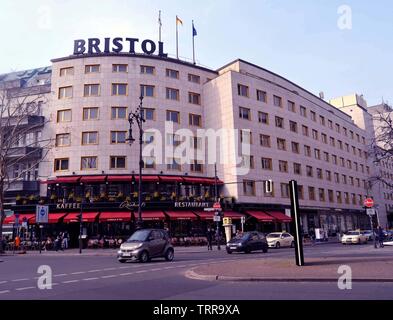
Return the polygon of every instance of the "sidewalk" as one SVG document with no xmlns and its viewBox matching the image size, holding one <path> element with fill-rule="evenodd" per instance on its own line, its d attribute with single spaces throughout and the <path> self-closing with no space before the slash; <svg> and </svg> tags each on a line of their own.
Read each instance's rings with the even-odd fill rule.
<svg viewBox="0 0 393 320">
<path fill-rule="evenodd" d="M 337 282 L 342 273 L 338 273 L 339 267 L 344 265 L 351 266 L 353 281 L 374 282 L 393 282 L 393 255 L 391 255 L 391 248 L 387 247 L 371 254 L 366 252 L 353 257 L 342 256 L 338 256 L 318 258 L 305 258 L 306 265 L 302 267 L 296 266 L 294 256 L 292 259 L 286 258 L 274 258 L 261 256 L 257 259 L 240 260 L 200 266 L 187 271 L 186 276 L 193 279 L 212 281 L 220 280 L 223 281 L 253 281 L 286 282 Z"/>
</svg>

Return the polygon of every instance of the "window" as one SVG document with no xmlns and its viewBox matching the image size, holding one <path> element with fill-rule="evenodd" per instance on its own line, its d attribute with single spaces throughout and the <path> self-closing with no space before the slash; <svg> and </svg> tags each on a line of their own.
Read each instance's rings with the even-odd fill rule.
<svg viewBox="0 0 393 320">
<path fill-rule="evenodd" d="M 98 84 L 85 84 L 84 87 L 84 97 L 86 97 L 99 96 L 100 92 L 100 85 Z"/>
<path fill-rule="evenodd" d="M 201 115 L 189 114 L 189 125 L 194 126 L 201 127 L 202 123 L 202 119 Z"/>
<path fill-rule="evenodd" d="M 143 137 L 143 144 L 150 144 L 154 142 L 155 135 L 154 132 L 144 132 Z"/>
<path fill-rule="evenodd" d="M 311 147 L 306 145 L 304 147 L 304 152 L 305 156 L 310 157 L 311 157 Z"/>
<path fill-rule="evenodd" d="M 295 105 L 295 103 L 291 101 L 288 101 L 288 110 L 292 112 L 296 112 Z"/>
<path fill-rule="evenodd" d="M 267 113 L 262 112 L 258 112 L 258 119 L 259 123 L 262 123 L 268 125 L 269 123 L 269 117 Z"/>
<path fill-rule="evenodd" d="M 257 90 L 256 92 L 257 96 L 257 100 L 261 102 L 267 103 L 267 93 L 265 91 Z"/>
<path fill-rule="evenodd" d="M 332 190 L 328 190 L 328 199 L 330 203 L 334 203 L 334 191 Z"/>
<path fill-rule="evenodd" d="M 281 107 L 282 107 L 282 98 L 275 95 L 274 94 L 273 99 L 274 106 Z"/>
<path fill-rule="evenodd" d="M 313 177 L 313 168 L 310 166 L 306 166 L 306 173 L 307 177 Z"/>
<path fill-rule="evenodd" d="M 126 138 L 127 132 L 125 131 L 111 131 L 111 144 L 122 144 L 126 143 Z"/>
<path fill-rule="evenodd" d="M 143 168 L 146 169 L 155 169 L 155 158 L 153 157 L 143 157 Z"/>
<path fill-rule="evenodd" d="M 277 138 L 277 146 L 278 150 L 281 150 L 286 151 L 286 141 L 285 139 Z"/>
<path fill-rule="evenodd" d="M 110 159 L 110 169 L 126 169 L 126 157 L 124 156 L 111 156 Z"/>
<path fill-rule="evenodd" d="M 289 198 L 289 184 L 283 183 L 280 184 L 281 190 L 281 197 L 284 198 Z"/>
<path fill-rule="evenodd" d="M 292 148 L 292 152 L 298 154 L 300 153 L 300 147 L 299 143 L 293 142 L 291 144 Z"/>
<path fill-rule="evenodd" d="M 91 157 L 82 157 L 81 160 L 81 170 L 93 170 L 98 168 L 97 163 L 97 157 L 93 157 L 95 156 Z"/>
<path fill-rule="evenodd" d="M 323 178 L 323 170 L 321 168 L 317 168 L 316 170 L 317 174 L 317 178 L 322 180 Z"/>
<path fill-rule="evenodd" d="M 356 134 L 357 142 L 360 143 L 360 138 L 359 134 Z"/>
<path fill-rule="evenodd" d="M 322 116 L 319 117 L 320 121 L 320 124 L 324 126 L 325 126 L 325 118 Z"/>
<path fill-rule="evenodd" d="M 345 167 L 345 159 L 342 157 L 340 157 L 340 165 L 343 167 Z"/>
<path fill-rule="evenodd" d="M 339 124 L 335 124 L 336 132 L 339 133 L 340 133 L 340 125 Z"/>
<path fill-rule="evenodd" d="M 321 154 L 319 149 L 314 149 L 314 154 L 316 159 L 320 160 L 321 158 Z"/>
<path fill-rule="evenodd" d="M 71 143 L 70 134 L 68 133 L 66 134 L 57 134 L 56 137 L 56 147 L 60 147 L 69 146 Z"/>
<path fill-rule="evenodd" d="M 93 120 L 98 120 L 98 116 L 99 108 L 93 107 L 91 108 L 83 108 L 83 119 L 84 121 Z"/>
<path fill-rule="evenodd" d="M 238 84 L 238 95 L 241 96 L 245 97 L 249 97 L 249 87 L 241 84 Z"/>
<path fill-rule="evenodd" d="M 176 134 L 167 134 L 166 137 L 166 144 L 170 146 L 178 146 L 182 143 L 182 139 L 180 135 Z"/>
<path fill-rule="evenodd" d="M 307 111 L 305 107 L 304 106 L 300 106 L 300 112 L 301 116 L 306 117 L 307 117 Z"/>
<path fill-rule="evenodd" d="M 85 68 L 85 72 L 86 74 L 91 73 L 99 73 L 100 71 L 100 65 L 86 65 Z"/>
<path fill-rule="evenodd" d="M 69 159 L 67 158 L 64 158 L 60 159 L 55 159 L 54 162 L 54 171 L 65 171 L 69 170 Z"/>
<path fill-rule="evenodd" d="M 241 167 L 246 168 L 254 169 L 254 157 L 251 155 L 242 155 L 242 160 Z"/>
<path fill-rule="evenodd" d="M 288 171 L 288 162 L 286 161 L 281 161 L 280 159 L 279 164 L 279 171 L 283 173 L 287 173 Z"/>
<path fill-rule="evenodd" d="M 327 162 L 331 161 L 330 160 L 330 156 L 328 152 L 324 152 L 324 160 Z"/>
<path fill-rule="evenodd" d="M 174 79 L 179 79 L 179 71 L 171 69 L 166 69 L 166 77 L 168 77 Z"/>
<path fill-rule="evenodd" d="M 352 193 L 351 196 L 352 200 L 352 204 L 354 205 L 358 204 L 356 202 L 356 194 Z"/>
<path fill-rule="evenodd" d="M 168 88 L 166 88 L 166 99 L 179 101 L 180 95 L 180 93 L 178 89 Z"/>
<path fill-rule="evenodd" d="M 332 180 L 331 171 L 327 170 L 325 171 L 326 179 L 327 181 L 331 181 Z"/>
<path fill-rule="evenodd" d="M 295 175 L 299 175 L 303 174 L 301 172 L 301 164 L 297 163 L 294 163 L 294 173 Z"/>
<path fill-rule="evenodd" d="M 332 155 L 332 163 L 335 165 L 337 165 L 337 156 L 336 155 Z"/>
<path fill-rule="evenodd" d="M 333 122 L 330 120 L 328 120 L 328 127 L 331 129 L 333 129 Z"/>
<path fill-rule="evenodd" d="M 274 197 L 274 182 L 271 182 L 272 189 L 271 191 L 273 192 L 265 192 L 267 191 L 266 188 L 263 188 L 263 196 L 266 197 Z M 264 186 L 269 182 L 265 180 L 262 181 L 262 182 L 263 187 Z"/>
<path fill-rule="evenodd" d="M 58 99 L 69 99 L 73 97 L 73 88 L 72 86 L 69 86 L 65 87 L 61 87 L 59 88 Z"/>
<path fill-rule="evenodd" d="M 304 198 L 304 189 L 302 185 L 298 185 L 298 196 L 300 200 L 303 200 Z"/>
<path fill-rule="evenodd" d="M 354 186 L 354 179 L 351 175 L 349 178 L 350 185 L 353 186 Z"/>
<path fill-rule="evenodd" d="M 343 174 L 342 175 L 342 182 L 343 184 L 347 184 L 347 176 Z"/>
<path fill-rule="evenodd" d="M 278 117 L 276 115 L 275 120 L 276 127 L 283 129 L 284 129 L 284 119 L 280 117 Z"/>
<path fill-rule="evenodd" d="M 344 198 L 345 204 L 349 204 L 350 202 L 349 193 L 348 192 L 344 192 Z"/>
<path fill-rule="evenodd" d="M 346 151 L 349 152 L 350 152 L 350 147 L 348 143 L 345 143 Z"/>
<path fill-rule="evenodd" d="M 302 125 L 302 132 L 304 136 L 309 136 L 309 130 L 307 126 Z"/>
<path fill-rule="evenodd" d="M 72 111 L 69 109 L 65 110 L 61 110 L 57 111 L 57 121 L 58 123 L 65 122 L 70 122 L 72 118 Z"/>
<path fill-rule="evenodd" d="M 98 132 L 94 131 L 96 132 L 82 132 L 82 145 L 93 145 L 98 144 Z"/>
<path fill-rule="evenodd" d="M 188 81 L 193 83 L 200 84 L 200 76 L 191 74 L 188 74 Z"/>
<path fill-rule="evenodd" d="M 311 120 L 315 122 L 316 122 L 316 113 L 314 111 L 310 111 Z"/>
<path fill-rule="evenodd" d="M 309 200 L 314 201 L 315 201 L 315 188 L 313 187 L 308 187 L 309 199 Z"/>
<path fill-rule="evenodd" d="M 335 181 L 335 183 L 340 183 L 339 174 L 340 173 L 334 173 Z"/>
<path fill-rule="evenodd" d="M 296 133 L 298 132 L 298 126 L 296 122 L 290 121 L 289 123 L 290 127 L 290 131 Z"/>
<path fill-rule="evenodd" d="M 346 137 L 348 136 L 347 128 L 343 127 L 343 132 Z"/>
<path fill-rule="evenodd" d="M 124 96 L 128 95 L 128 85 L 124 83 L 116 83 L 112 84 L 112 95 L 115 96 Z"/>
<path fill-rule="evenodd" d="M 243 180 L 243 192 L 245 196 L 255 196 L 255 181 L 247 180 Z"/>
<path fill-rule="evenodd" d="M 201 103 L 201 95 L 196 93 L 190 92 L 189 91 L 188 96 L 189 103 L 197 105 L 200 105 Z"/>
<path fill-rule="evenodd" d="M 313 129 L 312 132 L 312 136 L 314 140 L 318 140 L 318 131 Z"/>
<path fill-rule="evenodd" d="M 330 145 L 334 147 L 335 147 L 335 139 L 332 137 L 330 137 Z"/>
<path fill-rule="evenodd" d="M 343 142 L 340 140 L 338 140 L 338 143 L 339 149 L 343 150 Z"/>
<path fill-rule="evenodd" d="M 202 173 L 203 171 L 203 164 L 200 162 L 196 160 L 192 160 L 194 161 L 190 164 L 190 168 L 191 172 L 195 172 Z"/>
<path fill-rule="evenodd" d="M 352 164 L 351 160 L 347 160 L 347 167 L 348 169 L 352 169 Z"/>
<path fill-rule="evenodd" d="M 202 138 L 198 137 L 190 137 L 190 146 L 192 149 L 196 149 L 201 150 L 202 148 Z"/>
<path fill-rule="evenodd" d="M 327 135 L 323 133 L 321 135 L 321 139 L 323 143 L 327 144 Z"/>
<path fill-rule="evenodd" d="M 319 188 L 319 201 L 324 202 L 325 200 L 325 190 L 323 188 Z"/>
<path fill-rule="evenodd" d="M 112 72 L 117 73 L 127 73 L 128 71 L 128 65 L 126 64 L 113 64 L 112 67 Z"/>
<path fill-rule="evenodd" d="M 240 142 L 246 144 L 252 144 L 252 132 L 249 130 L 240 130 Z"/>
<path fill-rule="evenodd" d="M 251 110 L 247 108 L 241 107 L 239 107 L 239 117 L 240 119 L 251 120 Z"/>
<path fill-rule="evenodd" d="M 69 76 L 74 75 L 74 67 L 67 67 L 65 68 L 61 68 L 60 71 L 60 77 Z"/>
<path fill-rule="evenodd" d="M 273 170 L 272 159 L 268 158 L 262 158 L 261 161 L 262 165 L 262 169 L 265 170 Z"/>
<path fill-rule="evenodd" d="M 266 135 L 262 135 L 261 133 L 260 138 L 260 143 L 262 147 L 266 147 L 270 148 L 271 146 L 271 140 L 270 136 Z"/>
<path fill-rule="evenodd" d="M 149 85 L 140 85 L 141 96 L 146 97 L 154 97 L 155 95 L 155 86 Z"/>
<path fill-rule="evenodd" d="M 337 203 L 341 204 L 342 202 L 342 193 L 339 191 L 337 191 L 336 194 Z"/>
<path fill-rule="evenodd" d="M 166 112 L 166 121 L 170 122 L 179 123 L 180 123 L 180 113 L 176 111 L 172 111 L 168 110 Z"/>
<path fill-rule="evenodd" d="M 350 135 L 351 139 L 354 139 L 354 132 L 352 131 L 350 131 Z"/>
<path fill-rule="evenodd" d="M 126 119 L 127 117 L 127 107 L 112 107 L 111 110 L 111 119 L 115 120 L 116 119 Z"/>
<path fill-rule="evenodd" d="M 155 120 L 155 109 L 149 108 L 144 108 L 142 109 L 143 117 L 146 120 Z"/>
<path fill-rule="evenodd" d="M 143 74 L 154 75 L 155 73 L 155 67 L 153 66 L 149 66 L 141 65 L 140 68 L 140 73 Z"/>
</svg>

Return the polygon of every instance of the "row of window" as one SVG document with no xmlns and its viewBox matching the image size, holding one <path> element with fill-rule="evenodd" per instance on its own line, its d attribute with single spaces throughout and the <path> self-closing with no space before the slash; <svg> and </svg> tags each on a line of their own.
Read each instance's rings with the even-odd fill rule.
<svg viewBox="0 0 393 320">
<path fill-rule="evenodd" d="M 325 126 L 327 125 L 328 129 L 334 130 L 338 133 L 343 133 L 345 137 L 349 137 L 353 140 L 355 140 L 355 135 L 357 142 L 365 144 L 365 138 L 360 136 L 359 134 L 355 134 L 354 131 L 350 130 L 343 126 L 337 123 L 333 123 L 333 121 L 325 118 L 324 116 L 320 115 L 319 120 L 320 125 Z M 307 110 L 307 108 L 303 106 L 299 106 L 299 111 L 301 116 L 307 118 L 309 113 L 311 121 L 317 122 L 318 120 L 316 112 L 311 110 Z M 250 98 L 250 90 L 248 86 L 242 84 L 238 84 L 238 95 L 244 97 Z M 268 103 L 268 95 L 266 91 L 256 89 L 256 97 L 257 101 Z M 273 105 L 277 107 L 284 108 L 283 98 L 273 94 Z M 295 103 L 291 101 L 287 100 L 287 108 L 290 112 L 297 113 L 297 107 Z"/>
<path fill-rule="evenodd" d="M 316 177 L 319 179 L 325 179 L 328 181 L 333 181 L 338 184 L 340 183 L 355 186 L 355 181 L 357 186 L 357 187 L 361 187 L 361 180 L 357 178 L 343 174 L 336 173 L 332 174 L 331 170 L 325 170 L 325 171 L 321 168 L 317 168 L 315 169 L 311 166 L 305 166 L 299 163 L 293 163 L 293 169 L 292 173 L 295 175 L 304 175 L 311 178 Z M 255 168 L 254 160 L 254 156 L 242 156 L 242 166 L 253 169 Z M 262 170 L 273 170 L 273 160 L 270 158 L 261 158 L 261 166 Z M 278 171 L 282 173 L 289 173 L 289 165 L 288 161 L 280 160 L 278 162 Z M 363 187 L 368 188 L 367 180 L 362 180 Z M 361 170 L 364 174 L 364 167 L 365 166 L 361 165 Z M 368 166 L 366 170 L 369 170 Z"/>
<path fill-rule="evenodd" d="M 111 96 L 128 96 L 128 83 L 111 83 Z M 84 84 L 84 97 L 99 97 L 101 93 L 101 88 L 100 84 L 94 83 L 96 84 Z M 144 97 L 156 97 L 156 88 L 154 85 L 150 85 L 140 84 L 140 95 Z M 66 86 L 64 87 L 60 87 L 58 93 L 58 99 L 69 99 L 73 98 L 73 86 Z M 180 89 L 170 88 L 166 87 L 166 99 L 176 101 L 180 101 Z M 193 92 L 188 92 L 188 101 L 190 104 L 201 105 L 201 95 L 197 93 Z"/>
<path fill-rule="evenodd" d="M 99 108 L 95 107 L 88 107 L 83 109 L 83 121 L 98 120 L 99 118 Z M 127 107 L 111 107 L 111 119 L 114 120 L 123 119 L 127 119 Z M 59 123 L 72 121 L 72 109 L 67 109 L 63 110 L 57 110 L 57 122 Z M 180 124 L 180 112 L 171 110 L 166 110 L 166 121 L 172 122 Z M 202 127 L 202 116 L 200 115 L 189 113 L 189 125 L 193 126 Z M 155 113 L 155 109 L 151 108 L 142 108 L 142 115 L 145 120 L 149 120 L 153 121 L 156 120 Z"/>
<path fill-rule="evenodd" d="M 128 64 L 112 64 L 112 73 L 128 73 Z M 140 74 L 151 75 L 156 75 L 156 69 L 154 66 L 142 65 L 140 67 Z M 85 65 L 85 74 L 97 73 L 101 73 L 101 65 L 97 64 L 91 65 Z M 166 72 L 166 77 L 179 80 L 180 78 L 180 72 L 177 70 L 167 68 L 165 72 Z M 74 67 L 66 67 L 60 69 L 60 77 L 70 76 L 74 75 Z M 188 81 L 193 83 L 200 84 L 201 82 L 201 77 L 198 75 L 188 73 L 187 77 Z"/>
<path fill-rule="evenodd" d="M 313 201 L 327 202 L 333 203 L 344 204 L 342 203 L 363 206 L 363 202 L 366 197 L 365 195 L 358 194 L 331 190 L 327 190 L 323 188 L 317 188 L 310 186 L 308 188 L 308 200 Z M 243 195 L 248 196 L 256 196 L 256 182 L 252 180 L 243 180 Z M 289 184 L 281 183 L 280 188 L 281 198 L 289 198 L 290 196 Z M 299 199 L 305 200 L 305 193 L 303 185 L 298 185 L 298 191 Z M 274 187 L 272 193 L 267 193 L 265 189 L 263 192 L 263 197 L 275 197 Z"/>
<path fill-rule="evenodd" d="M 82 170 L 98 170 L 98 156 L 87 156 L 85 157 L 81 157 L 80 168 Z M 110 170 L 122 170 L 127 169 L 126 165 L 127 161 L 127 156 L 110 156 Z M 56 172 L 69 170 L 69 158 L 60 158 L 54 160 L 54 169 Z M 167 165 L 167 170 L 182 171 L 185 166 L 180 164 L 180 160 L 173 158 L 167 158 L 166 167 Z M 143 169 L 156 169 L 155 157 L 143 157 Z M 188 167 L 191 172 L 199 173 L 203 173 L 203 165 L 199 160 L 194 160 Z"/>
</svg>

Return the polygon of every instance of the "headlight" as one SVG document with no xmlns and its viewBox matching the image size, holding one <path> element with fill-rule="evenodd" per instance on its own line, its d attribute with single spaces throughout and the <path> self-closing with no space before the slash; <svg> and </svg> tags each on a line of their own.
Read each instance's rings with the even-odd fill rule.
<svg viewBox="0 0 393 320">
<path fill-rule="evenodd" d="M 242 243 L 238 243 L 238 245 L 240 248 L 243 244 Z"/>
<path fill-rule="evenodd" d="M 120 255 L 122 252 L 120 249 L 117 253 Z"/>
</svg>

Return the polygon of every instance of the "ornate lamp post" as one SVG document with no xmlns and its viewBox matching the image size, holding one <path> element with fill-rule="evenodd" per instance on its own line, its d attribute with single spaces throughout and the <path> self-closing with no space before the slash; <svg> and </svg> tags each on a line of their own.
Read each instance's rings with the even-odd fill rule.
<svg viewBox="0 0 393 320">
<path fill-rule="evenodd" d="M 136 226 L 138 230 L 143 227 L 142 212 L 141 210 L 142 206 L 142 171 L 144 164 L 142 156 L 143 136 L 144 133 L 143 128 L 143 123 L 146 121 L 143 116 L 143 108 L 142 110 L 143 102 L 143 98 L 142 94 L 139 99 L 140 99 L 140 103 L 138 107 L 134 112 L 130 112 L 128 117 L 129 125 L 130 125 L 129 132 L 129 136 L 127 140 L 131 146 L 135 141 L 132 135 L 132 127 L 134 122 L 138 125 L 139 131 L 139 165 L 138 198 L 138 217 Z"/>
</svg>

